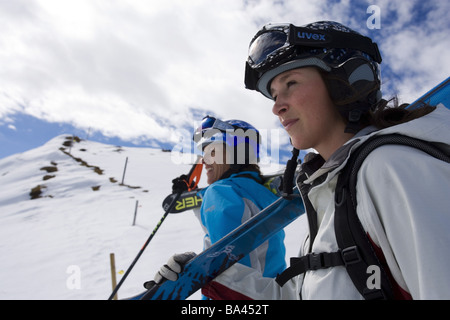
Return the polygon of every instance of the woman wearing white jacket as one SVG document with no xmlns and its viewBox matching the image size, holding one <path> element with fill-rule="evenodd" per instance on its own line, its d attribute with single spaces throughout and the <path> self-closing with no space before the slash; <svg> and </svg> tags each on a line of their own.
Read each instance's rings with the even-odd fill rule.
<svg viewBox="0 0 450 320">
<path fill-rule="evenodd" d="M 381 97 L 378 65 L 382 61 L 377 46 L 370 39 L 338 23 L 326 21 L 299 27 L 291 25 L 268 25 L 258 32 L 250 44 L 245 81 L 247 88 L 258 91 L 275 102 L 272 109 L 290 136 L 292 144 L 296 149 L 314 148 L 318 153 L 307 156 L 301 168 L 307 178 L 297 184 L 306 191 L 302 199 L 311 204 L 307 211 L 310 229 L 309 236 L 301 246 L 301 255 L 309 253 L 336 252 L 338 248 L 334 226 L 336 182 L 349 157 L 359 145 L 372 136 L 396 133 L 432 142 L 448 153 L 450 149 L 450 111 L 441 105 L 436 107 L 426 106 L 410 111 L 401 106 L 390 108 Z M 374 150 L 364 161 L 358 173 L 356 189 L 357 199 L 357 215 L 379 259 L 389 274 L 394 297 L 401 299 L 450 299 L 450 284 L 448 268 L 450 264 L 450 196 L 450 165 L 412 147 L 396 145 L 385 145 Z M 265 278 L 252 284 L 252 270 L 241 266 L 232 270 L 242 278 L 238 285 L 229 280 L 230 272 L 226 272 L 217 278 L 222 284 L 254 299 L 298 298 L 305 299 L 362 299 L 344 267 L 340 266 L 307 271 L 280 287 L 273 279 Z M 248 279 L 247 286 L 241 285 Z"/>
</svg>

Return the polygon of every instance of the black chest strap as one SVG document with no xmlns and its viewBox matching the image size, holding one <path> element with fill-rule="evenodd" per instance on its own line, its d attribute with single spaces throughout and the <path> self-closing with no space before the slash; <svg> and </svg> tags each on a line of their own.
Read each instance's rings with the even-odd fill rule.
<svg viewBox="0 0 450 320">
<path fill-rule="evenodd" d="M 343 250 L 339 250 L 335 252 L 310 253 L 301 257 L 294 257 L 290 258 L 290 267 L 288 268 L 276 277 L 276 281 L 281 287 L 292 278 L 309 270 L 316 270 L 339 266 L 344 266 L 359 262 L 361 258 L 356 247 L 351 247 Z"/>
</svg>

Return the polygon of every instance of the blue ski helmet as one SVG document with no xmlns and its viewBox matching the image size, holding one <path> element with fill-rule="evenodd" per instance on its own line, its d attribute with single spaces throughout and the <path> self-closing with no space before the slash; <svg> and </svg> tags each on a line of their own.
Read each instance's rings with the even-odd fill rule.
<svg viewBox="0 0 450 320">
<path fill-rule="evenodd" d="M 214 117 L 207 116 L 203 118 L 200 127 L 194 132 L 193 139 L 197 147 L 201 152 L 208 145 L 212 143 L 219 142 L 223 143 L 232 148 L 234 155 L 233 164 L 255 164 L 259 162 L 260 158 L 260 133 L 255 127 L 245 121 L 237 120 L 231 120 L 223 121 Z"/>
</svg>

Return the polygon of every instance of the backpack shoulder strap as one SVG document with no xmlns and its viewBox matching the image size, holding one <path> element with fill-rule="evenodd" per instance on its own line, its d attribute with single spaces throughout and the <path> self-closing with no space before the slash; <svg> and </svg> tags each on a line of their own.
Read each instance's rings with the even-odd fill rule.
<svg viewBox="0 0 450 320">
<path fill-rule="evenodd" d="M 356 186 L 357 174 L 363 162 L 373 150 L 383 145 L 390 144 L 409 146 L 420 150 L 438 159 L 448 162 L 450 161 L 450 156 L 429 142 L 397 134 L 375 136 L 367 140 L 353 153 L 338 179 L 335 195 L 335 230 L 337 242 L 342 253 L 346 268 L 349 275 L 357 289 L 365 299 L 389 299 L 393 298 L 393 291 L 388 277 L 377 257 L 365 231 L 364 231 L 356 212 Z M 380 283 L 378 287 L 370 288 L 367 284 L 369 266 L 378 266 L 380 271 Z"/>
</svg>

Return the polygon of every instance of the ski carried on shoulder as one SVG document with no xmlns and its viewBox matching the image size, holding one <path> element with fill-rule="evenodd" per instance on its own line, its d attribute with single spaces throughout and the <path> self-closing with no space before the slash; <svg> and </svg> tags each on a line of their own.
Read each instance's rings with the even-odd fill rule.
<svg viewBox="0 0 450 320">
<path fill-rule="evenodd" d="M 153 288 L 133 297 L 128 300 L 184 300 L 197 291 L 263 243 L 296 219 L 305 212 L 303 203 L 295 187 L 294 193 L 295 197 L 291 200 L 280 198 L 275 201 L 269 206 L 259 212 L 257 215 L 250 219 L 213 245 L 198 255 L 186 264 L 177 281 L 166 281 L 159 285 L 155 285 Z"/>
<path fill-rule="evenodd" d="M 426 93 L 421 97 L 407 107 L 407 109 L 415 109 L 420 107 L 425 104 L 428 104 L 432 106 L 436 106 L 437 104 L 441 103 L 446 106 L 446 108 L 450 109 L 450 77 L 447 77 L 446 79 Z"/>
</svg>

